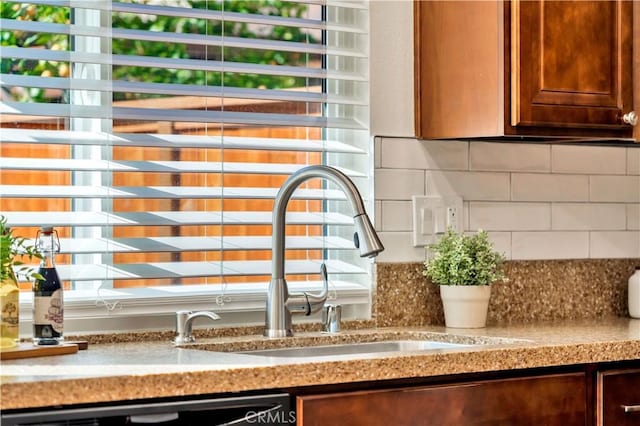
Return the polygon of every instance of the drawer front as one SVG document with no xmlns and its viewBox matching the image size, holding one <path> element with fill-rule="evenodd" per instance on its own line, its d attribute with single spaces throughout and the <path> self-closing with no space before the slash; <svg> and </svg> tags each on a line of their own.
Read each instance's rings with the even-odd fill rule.
<svg viewBox="0 0 640 426">
<path fill-rule="evenodd" d="M 431 386 L 369 391 L 339 393 L 297 397 L 298 425 L 385 426 L 393 425 L 397 426 L 482 425 L 541 425 L 584 426 L 587 421 L 586 375 L 581 373 L 492 380 L 439 386 Z"/>
<path fill-rule="evenodd" d="M 599 372 L 598 377 L 597 400 L 597 424 L 601 426 L 615 426 L 640 425 L 640 369 L 635 370 L 619 370 Z"/>
</svg>

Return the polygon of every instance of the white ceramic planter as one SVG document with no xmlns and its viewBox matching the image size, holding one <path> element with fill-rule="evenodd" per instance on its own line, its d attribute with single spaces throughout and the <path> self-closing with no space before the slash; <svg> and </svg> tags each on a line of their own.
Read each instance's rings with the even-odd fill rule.
<svg viewBox="0 0 640 426">
<path fill-rule="evenodd" d="M 488 306 L 491 293 L 491 286 L 458 286 L 440 285 L 440 292 L 444 310 L 445 320 L 445 326 L 455 328 L 481 328 L 486 326 Z"/>
</svg>

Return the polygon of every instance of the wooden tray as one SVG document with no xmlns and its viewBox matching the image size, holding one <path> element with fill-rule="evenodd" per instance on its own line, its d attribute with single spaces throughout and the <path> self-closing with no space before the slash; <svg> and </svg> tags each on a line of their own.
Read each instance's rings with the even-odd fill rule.
<svg viewBox="0 0 640 426">
<path fill-rule="evenodd" d="M 37 346 L 30 343 L 21 343 L 14 348 L 5 349 L 0 352 L 0 360 L 8 360 L 28 358 L 60 355 L 77 353 L 79 349 L 79 345 L 75 343 L 64 343 L 59 345 L 43 346 Z"/>
</svg>

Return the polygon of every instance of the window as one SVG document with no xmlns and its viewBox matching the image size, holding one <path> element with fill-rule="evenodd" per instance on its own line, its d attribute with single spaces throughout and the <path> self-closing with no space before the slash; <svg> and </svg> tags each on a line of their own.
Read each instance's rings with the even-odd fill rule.
<svg viewBox="0 0 640 426">
<path fill-rule="evenodd" d="M 329 164 L 342 170 L 354 180 L 372 213 L 372 165 L 368 120 L 368 7 L 365 1 L 181 0 L 43 0 L 1 3 L 1 58 L 0 209 L 18 235 L 35 237 L 38 226 L 53 225 L 60 235 L 61 251 L 56 260 L 65 288 L 65 326 L 68 331 L 102 328 L 168 326 L 176 309 L 214 309 L 230 323 L 262 323 L 271 256 L 271 210 L 277 189 L 292 172 L 308 164 Z M 333 293 L 354 317 L 368 314 L 371 290 L 370 261 L 360 259 L 352 246 L 353 222 L 343 194 L 328 182 L 312 181 L 295 193 L 287 215 L 287 278 L 292 290 L 320 288 L 319 265 L 326 261 Z M 29 283 L 23 283 L 23 318 L 28 325 L 30 300 Z"/>
</svg>

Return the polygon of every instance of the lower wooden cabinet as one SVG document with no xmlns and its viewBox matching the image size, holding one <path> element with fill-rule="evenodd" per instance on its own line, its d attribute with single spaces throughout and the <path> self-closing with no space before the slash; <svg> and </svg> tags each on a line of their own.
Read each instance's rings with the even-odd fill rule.
<svg viewBox="0 0 640 426">
<path fill-rule="evenodd" d="M 618 370 L 602 371 L 597 374 L 597 425 L 602 426 L 615 426 L 640 425 L 640 369 L 632 370 Z"/>
<path fill-rule="evenodd" d="M 345 392 L 297 397 L 297 425 L 302 426 L 324 426 L 328 425 L 355 426 L 390 426 L 489 425 L 540 425 L 583 426 L 589 423 L 587 403 L 587 374 L 582 372 L 573 373 L 467 382 L 456 384 L 399 388 L 380 390 Z"/>
</svg>

